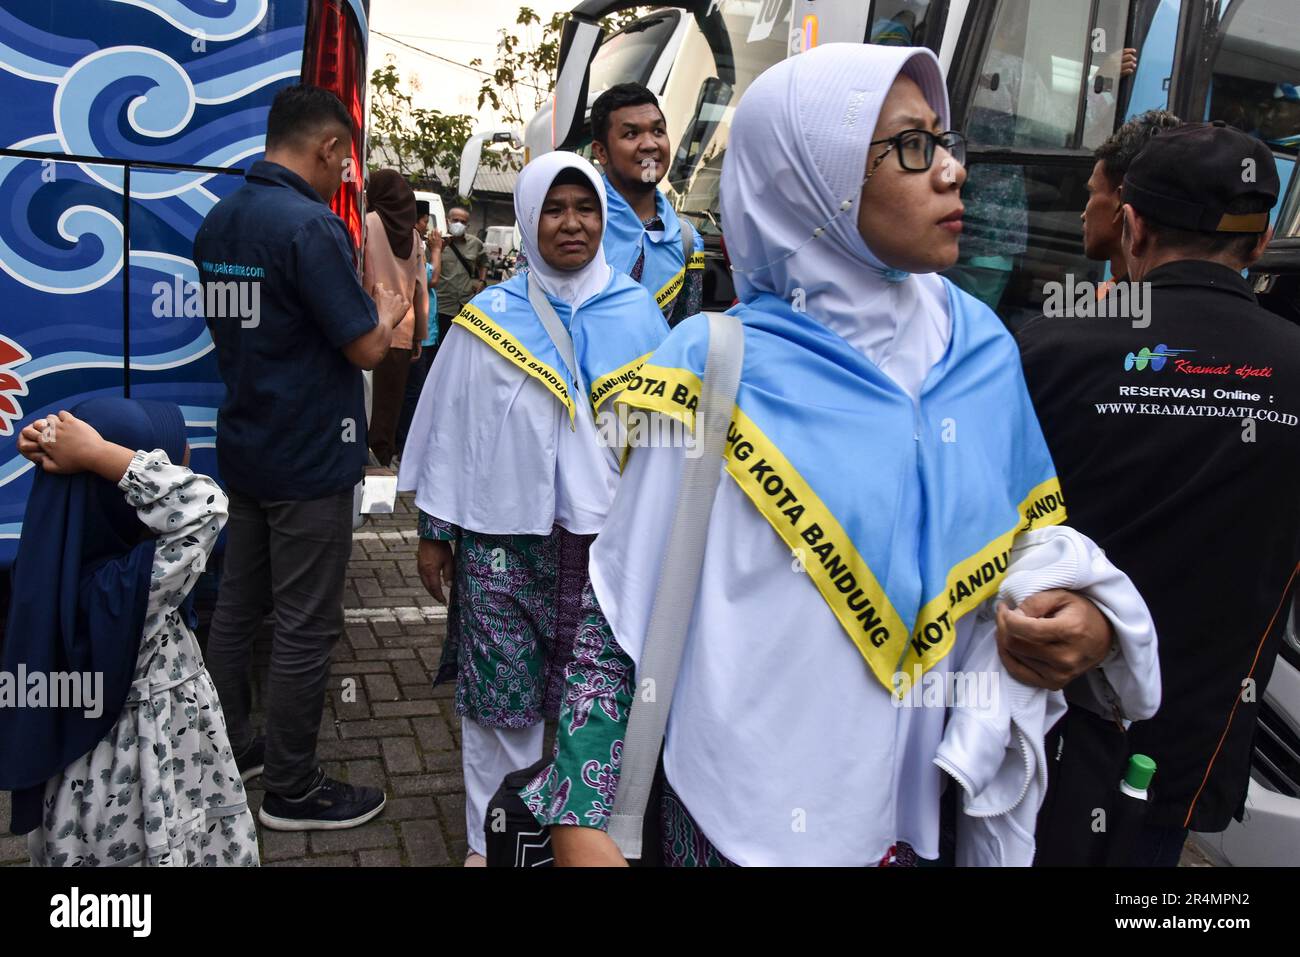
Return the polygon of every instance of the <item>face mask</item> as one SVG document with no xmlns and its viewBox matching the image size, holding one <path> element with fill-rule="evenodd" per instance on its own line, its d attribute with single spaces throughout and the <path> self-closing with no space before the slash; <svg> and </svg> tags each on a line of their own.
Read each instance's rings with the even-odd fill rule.
<svg viewBox="0 0 1300 957">
<path fill-rule="evenodd" d="M 449 225 L 449 234 L 454 237 L 459 237 L 463 235 L 465 231 L 465 224 L 460 222 L 454 222 Z"/>
</svg>

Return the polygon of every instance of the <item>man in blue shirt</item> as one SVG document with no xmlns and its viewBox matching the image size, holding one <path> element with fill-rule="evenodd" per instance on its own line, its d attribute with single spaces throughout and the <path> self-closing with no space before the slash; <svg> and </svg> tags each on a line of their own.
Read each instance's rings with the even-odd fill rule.
<svg viewBox="0 0 1300 957">
<path fill-rule="evenodd" d="M 223 574 L 207 647 L 207 665 L 221 699 L 232 746 L 245 781 L 262 772 L 266 795 L 258 816 L 263 825 L 284 831 L 358 826 L 381 812 L 386 799 L 379 789 L 354 787 L 325 777 L 315 754 L 332 649 L 343 628 L 342 592 L 351 546 L 353 491 L 368 458 L 362 370 L 379 364 L 409 303 L 380 286 L 373 302 L 359 283 L 347 228 L 327 205 L 342 183 L 351 153 L 353 127 L 345 107 L 332 93 L 315 87 L 290 86 L 278 93 L 268 116 L 265 159 L 251 165 L 242 188 L 213 207 L 195 237 L 194 257 L 204 288 L 205 315 L 227 393 L 218 413 L 216 457 L 231 500 Z M 249 672 L 254 638 L 268 610 L 276 616 L 263 739 L 250 724 Z"/>
</svg>

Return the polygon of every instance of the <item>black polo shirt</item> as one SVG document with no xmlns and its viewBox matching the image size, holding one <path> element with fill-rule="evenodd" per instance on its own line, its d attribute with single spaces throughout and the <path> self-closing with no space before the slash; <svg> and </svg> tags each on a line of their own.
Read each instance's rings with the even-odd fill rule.
<svg viewBox="0 0 1300 957">
<path fill-rule="evenodd" d="M 368 455 L 362 371 L 347 360 L 341 348 L 377 325 L 376 307 L 359 282 L 350 239 L 343 223 L 304 179 L 283 166 L 260 160 L 249 169 L 244 186 L 215 206 L 197 231 L 193 257 L 205 287 L 206 318 L 227 392 L 218 414 L 216 450 L 221 476 L 230 488 L 263 501 L 315 499 L 345 491 L 361 480 Z M 242 303 L 257 302 L 258 315 L 248 318 L 247 311 L 212 307 L 232 300 L 209 293 L 212 283 L 258 283 L 256 299 L 245 288 Z"/>
<path fill-rule="evenodd" d="M 1157 762 L 1151 809 L 1153 822 L 1210 831 L 1222 830 L 1244 802 L 1258 705 L 1279 651 L 1284 615 L 1279 613 L 1300 557 L 1300 329 L 1257 305 L 1247 281 L 1228 267 L 1205 261 L 1181 261 L 1150 271 L 1150 326 L 1135 329 L 1130 318 L 1038 318 L 1019 332 L 1026 379 L 1063 487 L 1070 524 L 1096 541 L 1141 590 L 1157 626 L 1164 696 L 1156 717 L 1130 727 L 1130 751 L 1149 754 Z"/>
</svg>

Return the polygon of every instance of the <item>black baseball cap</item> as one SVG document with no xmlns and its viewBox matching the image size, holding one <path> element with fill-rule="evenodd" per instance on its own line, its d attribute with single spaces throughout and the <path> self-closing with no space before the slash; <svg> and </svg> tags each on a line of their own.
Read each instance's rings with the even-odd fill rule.
<svg viewBox="0 0 1300 957">
<path fill-rule="evenodd" d="M 1122 198 L 1144 217 L 1171 227 L 1200 232 L 1235 233 L 1261 233 L 1268 229 L 1270 212 L 1279 194 L 1279 179 L 1271 151 L 1264 142 L 1219 120 L 1212 123 L 1187 123 L 1155 135 L 1133 161 L 1123 181 Z M 1229 212 L 1229 204 L 1236 204 L 1236 211 Z"/>
</svg>

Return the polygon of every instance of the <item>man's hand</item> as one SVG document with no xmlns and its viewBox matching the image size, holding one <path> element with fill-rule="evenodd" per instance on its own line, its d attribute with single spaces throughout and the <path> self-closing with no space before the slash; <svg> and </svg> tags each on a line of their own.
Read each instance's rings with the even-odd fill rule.
<svg viewBox="0 0 1300 957">
<path fill-rule="evenodd" d="M 1097 665 L 1106 657 L 1114 638 L 1112 625 L 1090 600 L 1073 592 L 1055 589 L 1033 595 L 1014 610 L 999 602 L 997 613 L 997 641 L 1002 662 L 1013 677 L 1030 686 L 1058 690 Z"/>
<path fill-rule="evenodd" d="M 428 237 L 428 245 L 431 251 L 436 252 L 441 252 L 445 242 L 444 238 L 437 227 L 431 227 L 430 233 Z"/>
<path fill-rule="evenodd" d="M 412 344 L 412 353 L 410 358 L 410 362 L 414 363 L 419 360 L 422 350 L 422 344 L 417 341 Z"/>
<path fill-rule="evenodd" d="M 417 567 L 422 582 L 431 595 L 444 605 L 448 603 L 443 591 L 444 583 L 450 591 L 454 570 L 454 558 L 450 542 L 425 539 L 421 539 L 417 549 Z"/>
<path fill-rule="evenodd" d="M 1126 77 L 1135 73 L 1138 65 L 1137 50 L 1134 48 L 1124 48 L 1122 52 L 1120 70 L 1121 77 Z"/>
<path fill-rule="evenodd" d="M 550 827 L 551 844 L 555 857 L 555 867 L 628 867 L 627 863 L 613 840 L 604 832 L 594 828 L 571 825 L 554 825 Z"/>
<path fill-rule="evenodd" d="M 388 290 L 384 284 L 378 283 L 375 288 L 374 296 L 380 321 L 392 328 L 401 322 L 411 305 L 410 301 L 399 293 Z"/>
</svg>

